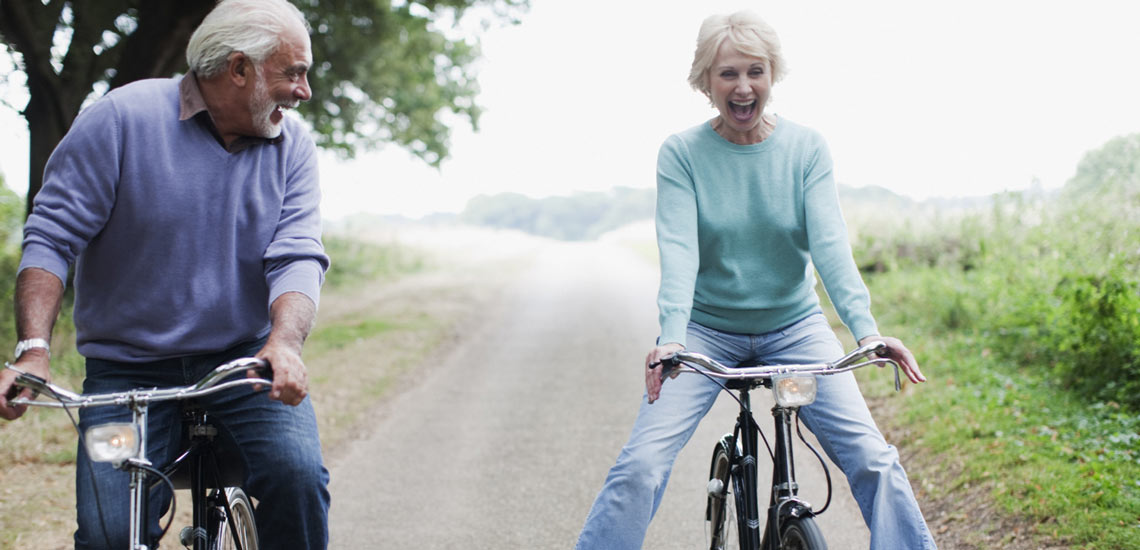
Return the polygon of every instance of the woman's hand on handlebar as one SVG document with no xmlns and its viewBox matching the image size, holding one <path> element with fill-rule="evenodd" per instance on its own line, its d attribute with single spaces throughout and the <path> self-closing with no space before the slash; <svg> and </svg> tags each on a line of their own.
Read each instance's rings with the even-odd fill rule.
<svg viewBox="0 0 1140 550">
<path fill-rule="evenodd" d="M 881 336 L 868 336 L 859 341 L 860 346 L 876 341 L 883 341 L 887 346 L 886 354 L 879 354 L 889 359 L 898 364 L 909 380 L 913 383 L 918 383 L 925 382 L 926 378 L 922 373 L 914 356 L 899 339 L 891 337 Z"/>
<path fill-rule="evenodd" d="M 646 369 L 645 373 L 646 381 L 646 386 L 649 404 L 654 403 L 659 397 L 662 384 L 661 373 L 663 368 L 660 364 L 661 360 L 666 357 L 685 349 L 684 346 L 677 343 L 668 343 L 652 349 L 647 356 L 646 361 Z M 676 373 L 672 375 L 675 377 Z"/>
</svg>

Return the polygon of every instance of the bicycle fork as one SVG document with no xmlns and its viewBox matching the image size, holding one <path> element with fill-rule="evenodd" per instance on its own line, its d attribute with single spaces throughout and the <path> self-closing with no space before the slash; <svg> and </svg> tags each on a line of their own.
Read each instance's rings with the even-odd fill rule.
<svg viewBox="0 0 1140 550">
<path fill-rule="evenodd" d="M 146 458 L 147 454 L 146 441 L 148 410 L 148 405 L 144 402 L 133 402 L 131 406 L 133 422 L 142 435 L 139 439 L 139 450 L 137 456 L 126 460 L 124 465 L 119 466 L 129 470 L 129 485 L 130 489 L 129 512 L 130 529 L 129 536 L 129 549 L 134 550 L 147 550 L 148 546 L 143 543 L 143 533 L 147 530 L 146 519 L 148 485 L 146 481 L 146 473 L 145 468 L 151 465 Z"/>
<path fill-rule="evenodd" d="M 732 480 L 735 485 L 734 490 L 737 499 L 738 513 L 742 513 L 745 520 L 738 523 L 739 536 L 742 548 L 761 548 L 761 529 L 757 491 L 757 459 L 759 427 L 750 413 L 750 398 L 747 390 L 741 390 L 740 397 L 742 407 L 736 426 L 734 437 L 738 443 L 737 449 L 740 454 L 733 464 Z"/>
<path fill-rule="evenodd" d="M 775 447 L 773 459 L 772 488 L 767 520 L 766 538 L 771 548 L 780 548 L 781 531 L 780 527 L 782 518 L 789 513 L 796 515 L 802 512 L 802 508 L 795 508 L 787 512 L 784 511 L 785 505 L 798 503 L 798 485 L 795 480 L 795 468 L 793 455 L 791 423 L 793 410 L 775 405 L 771 411 L 775 421 Z"/>
</svg>

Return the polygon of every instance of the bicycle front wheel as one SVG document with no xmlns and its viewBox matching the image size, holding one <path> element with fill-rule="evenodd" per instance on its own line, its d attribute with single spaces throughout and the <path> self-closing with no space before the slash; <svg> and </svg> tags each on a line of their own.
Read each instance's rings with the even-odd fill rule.
<svg viewBox="0 0 1140 550">
<path fill-rule="evenodd" d="M 706 513 L 706 531 L 709 550 L 737 550 L 741 548 L 739 534 L 736 501 L 736 496 L 732 490 L 731 467 L 731 437 L 726 437 L 719 442 L 714 450 L 710 467 Z"/>
<path fill-rule="evenodd" d="M 241 550 L 258 550 L 258 538 L 252 503 L 242 489 L 235 487 L 229 487 L 225 489 L 225 494 L 230 506 L 233 529 L 230 521 L 220 520 L 211 532 L 215 534 L 209 547 L 213 550 L 235 550 L 240 546 Z"/>
<path fill-rule="evenodd" d="M 822 533 L 812 518 L 806 517 L 794 518 L 788 517 L 781 524 L 781 540 L 780 549 L 785 550 L 826 550 L 827 545 Z"/>
</svg>

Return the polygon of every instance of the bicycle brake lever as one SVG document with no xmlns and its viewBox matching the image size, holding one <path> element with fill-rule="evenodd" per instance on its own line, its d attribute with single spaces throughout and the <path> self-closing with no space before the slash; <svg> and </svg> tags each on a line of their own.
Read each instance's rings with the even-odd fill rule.
<svg viewBox="0 0 1140 550">
<path fill-rule="evenodd" d="M 899 371 L 899 367 L 897 363 L 893 363 L 894 376 L 895 388 L 896 392 L 901 391 L 901 383 Z"/>
<path fill-rule="evenodd" d="M 662 382 L 672 375 L 675 370 L 681 365 L 681 361 L 677 360 L 675 356 L 670 356 L 662 359 L 655 364 L 651 365 L 651 368 L 661 367 L 661 371 L 660 378 Z"/>
</svg>

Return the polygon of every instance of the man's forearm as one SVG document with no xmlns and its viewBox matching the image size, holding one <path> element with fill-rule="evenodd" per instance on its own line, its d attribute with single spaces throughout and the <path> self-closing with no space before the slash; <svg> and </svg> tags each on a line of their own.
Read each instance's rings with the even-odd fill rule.
<svg viewBox="0 0 1140 550">
<path fill-rule="evenodd" d="M 16 326 L 18 339 L 40 338 L 50 340 L 54 324 L 60 310 L 63 292 L 63 282 L 51 272 L 38 268 L 27 268 L 18 275 L 15 294 Z"/>
<path fill-rule="evenodd" d="M 288 292 L 279 296 L 271 306 L 271 331 L 267 345 L 283 346 L 300 355 L 304 342 L 315 324 L 316 307 L 313 301 L 307 296 L 299 292 Z"/>
</svg>

